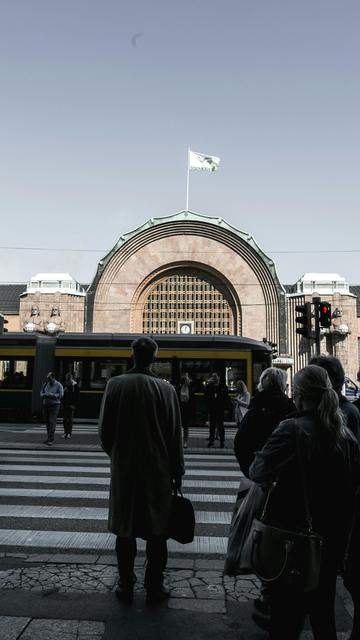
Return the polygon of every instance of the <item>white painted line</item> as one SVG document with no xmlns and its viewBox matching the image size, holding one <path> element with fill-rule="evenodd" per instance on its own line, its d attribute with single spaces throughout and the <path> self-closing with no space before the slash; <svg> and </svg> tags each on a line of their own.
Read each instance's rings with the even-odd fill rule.
<svg viewBox="0 0 360 640">
<path fill-rule="evenodd" d="M 0 497 L 16 497 L 58 499 L 68 499 L 72 498 L 83 499 L 99 499 L 108 501 L 109 495 L 109 491 L 83 490 L 71 490 L 51 489 L 41 488 L 43 489 L 15 488 L 0 488 Z M 194 503 L 229 503 L 232 508 L 235 503 L 235 495 L 223 494 L 189 494 L 184 492 L 185 497 L 187 497 Z"/>
<path fill-rule="evenodd" d="M 94 520 L 107 521 L 108 515 L 108 508 L 84 507 L 70 507 L 48 506 L 18 505 L 1 505 L 0 517 L 15 518 L 30 518 L 84 520 Z M 199 524 L 207 524 L 218 525 L 229 524 L 231 520 L 231 512 L 205 511 L 195 511 L 195 521 Z"/>
<path fill-rule="evenodd" d="M 69 549 L 110 550 L 114 550 L 115 546 L 115 535 L 108 533 L 99 533 L 81 532 L 77 533 L 61 531 L 15 530 L 0 530 L 0 544 L 4 546 L 19 547 L 17 546 L 25 547 Z M 193 542 L 189 544 L 183 545 L 172 540 L 168 540 L 168 548 L 170 552 L 176 552 L 182 554 L 215 554 L 225 555 L 227 547 L 227 537 L 196 536 Z M 144 540 L 139 539 L 137 544 L 140 550 L 144 550 L 146 544 Z"/>
<path fill-rule="evenodd" d="M 105 478 L 98 477 L 74 476 L 49 476 L 13 475 L 9 474 L 0 476 L 0 482 L 5 483 L 57 484 L 65 484 L 67 485 L 72 484 L 109 485 L 110 481 L 110 476 Z M 197 480 L 184 479 L 182 483 L 182 487 L 205 488 L 230 489 L 239 489 L 239 481 Z"/>
<path fill-rule="evenodd" d="M 109 495 L 109 490 L 102 491 L 70 490 L 46 489 L 45 488 L 39 489 L 33 489 L 21 488 L 17 489 L 13 488 L 0 488 L 0 496 L 5 497 L 19 497 L 36 498 L 61 499 L 65 498 L 68 499 L 72 498 L 83 499 L 99 499 L 108 501 Z"/>
<path fill-rule="evenodd" d="M 0 464 L 0 471 L 22 471 L 26 472 L 29 471 L 36 472 L 34 471 L 47 472 L 74 472 L 99 474 L 106 475 L 110 475 L 109 467 L 104 465 L 103 467 L 91 466 L 85 466 L 75 465 L 71 466 L 47 465 L 30 465 L 10 464 Z M 207 476 L 214 477 L 218 476 L 235 477 L 240 477 L 238 471 L 234 471 L 226 470 L 222 471 L 216 470 L 196 469 L 192 469 L 187 472 L 186 476 Z"/>
</svg>

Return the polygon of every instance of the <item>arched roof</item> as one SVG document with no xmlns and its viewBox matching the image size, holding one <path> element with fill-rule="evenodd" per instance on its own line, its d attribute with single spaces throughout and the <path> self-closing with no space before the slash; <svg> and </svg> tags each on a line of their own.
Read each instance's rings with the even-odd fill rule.
<svg viewBox="0 0 360 640">
<path fill-rule="evenodd" d="M 113 247 L 98 263 L 98 269 L 93 284 L 97 281 L 99 277 L 111 259 L 126 243 L 147 231 L 156 229 L 160 232 L 160 225 L 166 225 L 166 232 L 171 234 L 175 231 L 172 223 L 186 223 L 179 225 L 178 231 L 182 233 L 193 231 L 193 225 L 190 223 L 197 223 L 203 225 L 210 225 L 214 229 L 222 230 L 236 236 L 252 250 L 264 264 L 270 273 L 278 291 L 285 292 L 279 281 L 274 263 L 259 246 L 252 235 L 236 228 L 221 217 L 215 217 L 191 211 L 184 210 L 171 215 L 158 217 L 153 217 L 147 220 L 144 224 L 133 230 L 121 235 Z M 152 233 L 152 237 L 159 235 Z"/>
</svg>

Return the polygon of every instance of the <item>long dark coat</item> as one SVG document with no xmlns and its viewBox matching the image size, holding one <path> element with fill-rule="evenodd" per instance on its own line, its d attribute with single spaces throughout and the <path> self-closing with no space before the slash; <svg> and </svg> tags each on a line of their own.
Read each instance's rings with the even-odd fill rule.
<svg viewBox="0 0 360 640">
<path fill-rule="evenodd" d="M 249 409 L 241 421 L 236 434 L 234 442 L 234 451 L 242 472 L 249 478 L 249 469 L 255 457 L 256 452 L 262 448 L 273 431 L 286 416 L 296 411 L 296 408 L 292 400 L 286 396 L 286 394 L 279 389 L 272 389 L 259 392 L 251 401 Z"/>
<path fill-rule="evenodd" d="M 172 498 L 172 480 L 184 474 L 184 467 L 180 413 L 176 393 L 173 387 L 159 378 L 148 369 L 135 368 L 125 374 L 110 379 L 105 390 L 100 416 L 99 431 L 102 447 L 111 458 L 111 481 L 108 526 L 110 531 L 121 537 L 141 537 L 146 539 L 156 536 L 163 536 L 167 526 Z"/>
<path fill-rule="evenodd" d="M 259 484 L 270 485 L 272 481 L 278 479 L 279 483 L 270 501 L 270 521 L 275 525 L 291 529 L 305 527 L 305 507 L 299 466 L 296 451 L 296 431 L 298 431 L 302 456 L 307 482 L 310 507 L 314 530 L 321 534 L 324 540 L 324 557 L 329 557 L 340 566 L 342 562 L 354 507 L 355 492 L 360 482 L 360 455 L 358 443 L 352 433 L 344 427 L 336 446 L 332 445 L 326 432 L 319 424 L 319 418 L 315 412 L 302 412 L 296 417 L 283 421 L 270 436 L 262 450 L 257 452 L 250 470 L 250 478 Z"/>
</svg>

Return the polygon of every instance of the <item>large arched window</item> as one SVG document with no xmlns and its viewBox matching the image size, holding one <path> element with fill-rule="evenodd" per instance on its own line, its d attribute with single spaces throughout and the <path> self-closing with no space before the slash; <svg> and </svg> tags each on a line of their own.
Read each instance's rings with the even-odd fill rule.
<svg viewBox="0 0 360 640">
<path fill-rule="evenodd" d="M 234 333 L 234 310 L 230 294 L 222 284 L 211 276 L 198 273 L 194 270 L 188 270 L 184 269 L 162 278 L 151 287 L 148 293 L 143 312 L 143 333 L 159 333 L 174 334 L 179 332 L 179 327 L 181 322 L 191 323 L 192 333 L 199 334 L 221 334 L 228 335 Z"/>
</svg>

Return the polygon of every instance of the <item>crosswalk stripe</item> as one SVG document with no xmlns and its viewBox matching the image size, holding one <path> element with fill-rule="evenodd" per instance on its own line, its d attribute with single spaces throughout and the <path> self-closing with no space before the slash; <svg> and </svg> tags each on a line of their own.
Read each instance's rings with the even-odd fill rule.
<svg viewBox="0 0 360 640">
<path fill-rule="evenodd" d="M 48 476 L 10 475 L 0 475 L 0 483 L 25 483 L 38 484 L 77 484 L 100 485 L 109 485 L 110 480 L 110 476 L 104 478 L 100 477 L 78 476 Z M 185 478 L 182 483 L 182 487 L 206 488 L 229 489 L 237 489 L 239 486 L 239 481 L 197 480 L 190 480 Z"/>
<path fill-rule="evenodd" d="M 10 529 L 0 529 L 0 545 L 13 547 L 18 546 L 26 548 L 30 547 L 45 548 L 68 549 L 109 550 L 114 550 L 115 546 L 115 536 L 110 533 L 102 533 L 55 531 L 21 530 Z M 195 536 L 194 542 L 184 545 L 180 544 L 171 539 L 168 542 L 168 548 L 170 552 L 192 554 L 209 554 L 224 555 L 227 547 L 227 537 L 207 536 Z M 140 539 L 137 547 L 141 550 L 145 549 L 145 541 Z"/>
<path fill-rule="evenodd" d="M 79 460 L 74 453 L 74 456 L 60 459 L 54 459 L 53 456 L 43 457 L 37 460 L 35 456 L 29 457 L 22 457 L 22 463 L 31 462 L 51 462 L 55 464 L 64 463 L 71 464 L 84 464 L 90 462 L 97 465 L 109 466 L 110 462 L 109 459 L 95 458 L 91 460 Z M 237 463 L 224 461 L 216 462 L 218 461 L 212 462 L 202 461 L 186 460 L 186 468 L 199 467 L 214 468 L 219 467 L 223 467 L 227 469 L 239 469 Z M 18 462 L 20 458 L 13 456 L 3 456 L 2 463 L 7 466 L 10 462 Z M 14 465 L 10 466 L 14 468 Z"/>
<path fill-rule="evenodd" d="M 108 513 L 108 508 L 90 507 L 70 507 L 19 505 L 1 505 L 0 517 L 19 518 L 67 519 L 83 520 L 81 519 L 107 521 Z M 195 521 L 199 524 L 229 524 L 231 519 L 231 514 L 227 512 L 219 512 L 195 511 Z"/>
<path fill-rule="evenodd" d="M 7 471 L 11 470 L 20 471 L 42 471 L 50 472 L 54 471 L 59 472 L 76 472 L 100 474 L 110 474 L 110 469 L 108 465 L 104 465 L 104 467 L 90 466 L 76 466 L 35 465 L 0 464 L 0 471 Z M 214 469 L 192 469 L 185 474 L 188 476 L 218 476 L 239 477 L 239 471 L 226 470 L 222 471 Z"/>
<path fill-rule="evenodd" d="M 0 497 L 51 498 L 62 498 L 67 499 L 71 498 L 100 500 L 108 500 L 109 495 L 109 491 L 83 490 L 71 490 L 49 489 L 9 488 L 0 487 Z M 188 498 L 194 503 L 230 503 L 232 506 L 235 502 L 235 496 L 224 494 L 189 494 L 184 492 L 184 496 Z"/>
</svg>

